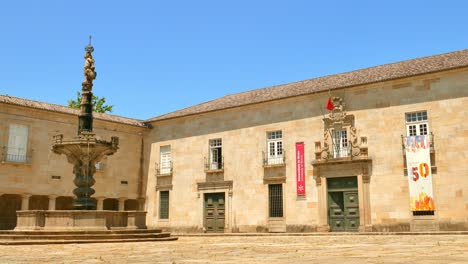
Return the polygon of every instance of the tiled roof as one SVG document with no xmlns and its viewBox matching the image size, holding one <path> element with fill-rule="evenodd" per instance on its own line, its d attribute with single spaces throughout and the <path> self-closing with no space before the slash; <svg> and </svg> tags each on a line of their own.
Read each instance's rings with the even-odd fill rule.
<svg viewBox="0 0 468 264">
<path fill-rule="evenodd" d="M 304 95 L 319 92 L 342 88 L 391 80 L 452 69 L 468 67 L 468 49 L 437 55 L 409 60 L 348 72 L 316 78 L 308 80 L 270 87 L 236 94 L 229 95 L 210 101 L 149 119 L 144 122 L 148 122 L 168 119 L 202 113 L 269 101 L 290 97 Z"/>
<path fill-rule="evenodd" d="M 10 104 L 32 108 L 39 109 L 78 116 L 81 111 L 77 109 L 59 105 L 47 103 L 31 100 L 15 97 L 7 95 L 0 95 L 0 103 Z M 139 120 L 108 114 L 93 112 L 93 117 L 96 119 L 129 125 L 141 127 L 147 127 L 146 124 Z"/>
</svg>

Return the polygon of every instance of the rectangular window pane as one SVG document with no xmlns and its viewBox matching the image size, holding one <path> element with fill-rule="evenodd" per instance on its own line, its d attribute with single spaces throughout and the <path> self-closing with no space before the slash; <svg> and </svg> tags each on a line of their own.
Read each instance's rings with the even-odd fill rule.
<svg viewBox="0 0 468 264">
<path fill-rule="evenodd" d="M 283 152 L 282 141 L 278 141 L 277 144 L 277 154 L 278 156 L 282 156 L 283 154 Z"/>
<path fill-rule="evenodd" d="M 269 145 L 269 155 L 270 157 L 274 157 L 275 155 L 275 144 L 274 142 L 270 142 Z"/>
<path fill-rule="evenodd" d="M 160 195 L 159 214 L 159 218 L 162 219 L 168 219 L 169 217 L 169 191 L 160 191 Z"/>
<path fill-rule="evenodd" d="M 282 188 L 282 184 L 270 184 L 269 187 L 269 217 L 283 217 L 283 199 Z"/>
<path fill-rule="evenodd" d="M 427 135 L 427 124 L 420 124 L 419 127 L 420 131 L 420 135 Z"/>
<path fill-rule="evenodd" d="M 416 136 L 416 125 L 410 125 L 409 127 L 408 125 L 409 131 L 409 136 Z"/>
</svg>

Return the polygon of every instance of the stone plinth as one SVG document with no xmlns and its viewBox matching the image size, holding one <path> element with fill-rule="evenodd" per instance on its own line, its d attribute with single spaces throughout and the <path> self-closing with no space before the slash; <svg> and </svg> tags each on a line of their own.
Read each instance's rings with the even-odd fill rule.
<svg viewBox="0 0 468 264">
<path fill-rule="evenodd" d="M 74 210 L 60 210 L 56 211 L 38 210 L 31 210 L 27 211 L 17 211 L 17 225 L 15 230 L 94 230 L 107 230 L 115 228 L 130 229 L 146 229 L 146 212 L 142 211 L 121 211 L 89 210 L 82 210 L 78 211 Z"/>
</svg>

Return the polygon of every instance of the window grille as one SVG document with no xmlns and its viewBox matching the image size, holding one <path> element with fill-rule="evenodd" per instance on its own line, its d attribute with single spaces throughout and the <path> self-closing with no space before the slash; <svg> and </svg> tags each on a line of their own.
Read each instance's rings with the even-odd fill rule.
<svg viewBox="0 0 468 264">
<path fill-rule="evenodd" d="M 160 191 L 159 215 L 159 219 L 168 219 L 169 217 L 169 191 Z"/>
<path fill-rule="evenodd" d="M 282 184 L 270 184 L 269 187 L 269 217 L 283 217 L 283 201 Z"/>
</svg>

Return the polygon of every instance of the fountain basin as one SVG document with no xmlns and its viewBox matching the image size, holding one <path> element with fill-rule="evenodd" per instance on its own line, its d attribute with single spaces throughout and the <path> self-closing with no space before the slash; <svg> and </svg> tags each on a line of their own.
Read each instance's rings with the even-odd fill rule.
<svg viewBox="0 0 468 264">
<path fill-rule="evenodd" d="M 146 211 L 120 211 L 98 210 L 28 210 L 26 211 L 17 211 L 17 225 L 15 230 L 27 231 L 32 230 L 55 230 L 86 231 L 95 231 L 115 229 L 146 229 Z"/>
</svg>

